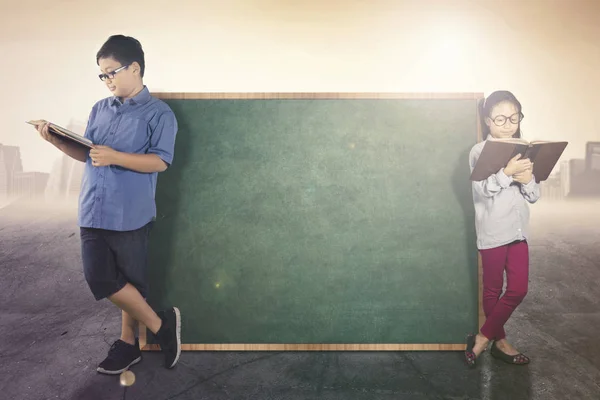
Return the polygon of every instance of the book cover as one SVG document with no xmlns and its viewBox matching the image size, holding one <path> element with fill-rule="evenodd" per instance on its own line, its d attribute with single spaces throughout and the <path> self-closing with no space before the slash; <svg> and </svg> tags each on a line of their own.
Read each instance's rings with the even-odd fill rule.
<svg viewBox="0 0 600 400">
<path fill-rule="evenodd" d="M 533 173 L 538 183 L 547 179 L 567 146 L 569 142 L 563 141 L 558 142 L 542 141 L 527 142 L 521 139 L 491 139 L 486 141 L 481 154 L 472 172 L 470 180 L 475 181 L 480 181 L 486 179 L 491 175 L 496 173 L 507 165 L 510 160 L 518 154 L 521 154 L 521 158 L 527 158 L 534 164 L 533 169 Z"/>
<path fill-rule="evenodd" d="M 59 136 L 62 138 L 86 147 L 90 149 L 93 147 L 93 143 L 88 139 L 82 136 L 70 131 L 67 129 L 53 123 L 49 123 L 48 127 L 48 131 L 52 134 Z M 33 120 L 31 121 L 26 121 L 27 123 L 36 127 L 48 121 L 40 120 Z"/>
</svg>

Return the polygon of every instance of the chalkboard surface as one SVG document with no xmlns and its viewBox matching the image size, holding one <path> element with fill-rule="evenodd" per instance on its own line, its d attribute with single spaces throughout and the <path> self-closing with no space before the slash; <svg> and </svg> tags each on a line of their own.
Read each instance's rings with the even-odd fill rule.
<svg viewBox="0 0 600 400">
<path fill-rule="evenodd" d="M 174 163 L 160 176 L 156 195 L 158 214 L 152 235 L 149 260 L 150 304 L 157 309 L 175 304 L 181 311 L 183 349 L 462 349 L 466 332 L 478 331 L 478 266 L 468 154 L 478 137 L 477 94 L 187 94 L 155 93 L 175 112 L 179 125 Z"/>
</svg>

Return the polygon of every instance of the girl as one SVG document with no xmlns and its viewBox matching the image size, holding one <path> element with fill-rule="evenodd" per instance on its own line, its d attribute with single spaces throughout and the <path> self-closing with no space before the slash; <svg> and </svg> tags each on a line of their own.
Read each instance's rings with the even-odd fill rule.
<svg viewBox="0 0 600 400">
<path fill-rule="evenodd" d="M 517 154 L 506 166 L 485 180 L 472 183 L 476 220 L 477 246 L 482 257 L 483 273 L 483 305 L 486 321 L 477 335 L 468 335 L 465 355 L 468 365 L 474 366 L 477 358 L 492 340 L 491 355 L 511 364 L 523 365 L 529 363 L 529 358 L 522 354 L 507 342 L 505 332 L 503 327 L 515 309 L 523 301 L 528 289 L 529 253 L 527 241 L 529 214 L 528 203 L 535 203 L 540 198 L 540 189 L 532 173 L 533 164 L 527 159 L 521 159 Z M 523 118 L 520 103 L 513 94 L 507 91 L 496 91 L 489 96 L 482 105 L 481 114 L 484 140 L 473 147 L 470 153 L 470 166 L 472 171 L 487 140 L 514 138 L 521 138 L 520 123 Z M 504 270 L 507 276 L 507 286 L 504 296 L 500 297 L 504 282 Z"/>
</svg>

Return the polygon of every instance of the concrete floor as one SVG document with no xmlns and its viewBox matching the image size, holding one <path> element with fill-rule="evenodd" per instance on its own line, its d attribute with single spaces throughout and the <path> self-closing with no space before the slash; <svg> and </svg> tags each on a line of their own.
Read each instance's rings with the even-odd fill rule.
<svg viewBox="0 0 600 400">
<path fill-rule="evenodd" d="M 509 340 L 533 359 L 527 367 L 510 366 L 493 359 L 488 353 L 481 358 L 477 369 L 469 370 L 463 365 L 461 352 L 374 352 L 370 353 L 300 352 L 231 353 L 227 352 L 185 352 L 175 370 L 164 370 L 161 353 L 145 353 L 143 362 L 133 367 L 137 382 L 129 388 L 120 387 L 118 377 L 107 377 L 94 371 L 120 330 L 119 314 L 108 301 L 95 302 L 87 288 L 80 267 L 79 240 L 74 211 L 49 211 L 48 206 L 11 206 L 0 210 L 0 339 L 0 398 L 5 399 L 288 399 L 411 399 L 544 399 L 600 399 L 600 345 L 596 335 L 600 324 L 600 225 L 600 202 L 542 203 L 532 206 L 531 277 L 530 292 L 507 326 Z"/>
</svg>

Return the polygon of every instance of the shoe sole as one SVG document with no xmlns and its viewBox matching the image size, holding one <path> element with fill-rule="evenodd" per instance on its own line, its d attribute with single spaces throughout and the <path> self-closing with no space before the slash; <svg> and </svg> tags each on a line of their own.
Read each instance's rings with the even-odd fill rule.
<svg viewBox="0 0 600 400">
<path fill-rule="evenodd" d="M 127 370 L 132 366 L 138 363 L 142 360 L 141 356 L 136 359 L 132 361 L 129 365 L 124 368 L 120 370 L 112 371 L 106 370 L 100 367 L 97 368 L 97 372 L 108 375 L 116 375 L 121 373 Z"/>
<path fill-rule="evenodd" d="M 177 349 L 177 353 L 175 358 L 173 362 L 169 368 L 173 368 L 179 360 L 181 351 L 181 315 L 179 310 L 177 307 L 173 307 L 174 313 L 175 311 L 176 321 L 176 329 Z"/>
</svg>

